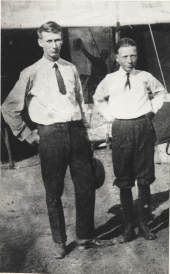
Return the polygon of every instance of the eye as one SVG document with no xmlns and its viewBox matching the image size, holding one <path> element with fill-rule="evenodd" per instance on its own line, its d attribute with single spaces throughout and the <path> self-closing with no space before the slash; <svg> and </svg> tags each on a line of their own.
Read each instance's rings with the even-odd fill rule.
<svg viewBox="0 0 170 274">
<path fill-rule="evenodd" d="M 55 42 L 62 42 L 62 40 L 60 39 L 56 39 Z"/>
</svg>

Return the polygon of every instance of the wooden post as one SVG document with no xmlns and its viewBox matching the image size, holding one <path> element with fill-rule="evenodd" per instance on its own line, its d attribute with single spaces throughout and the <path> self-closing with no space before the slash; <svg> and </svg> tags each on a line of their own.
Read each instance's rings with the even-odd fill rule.
<svg viewBox="0 0 170 274">
<path fill-rule="evenodd" d="M 121 22 L 117 21 L 115 33 L 115 43 L 117 44 L 120 39 L 120 23 Z"/>
<path fill-rule="evenodd" d="M 7 149 L 9 164 L 9 168 L 12 169 L 15 167 L 15 166 L 12 155 L 11 147 L 9 139 L 9 132 L 7 127 L 5 124 L 4 133 L 4 141 Z"/>
</svg>

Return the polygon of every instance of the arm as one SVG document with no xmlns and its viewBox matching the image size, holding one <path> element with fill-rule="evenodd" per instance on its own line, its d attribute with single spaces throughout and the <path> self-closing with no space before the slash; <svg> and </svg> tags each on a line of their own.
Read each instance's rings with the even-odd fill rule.
<svg viewBox="0 0 170 274">
<path fill-rule="evenodd" d="M 92 55 L 91 55 L 84 47 L 81 49 L 84 55 L 92 62 L 96 59 L 96 57 Z"/>
<path fill-rule="evenodd" d="M 107 84 L 107 75 L 99 84 L 97 87 L 97 88 L 93 97 L 94 99 L 94 103 L 96 108 L 101 115 L 108 121 L 112 121 L 113 119 L 109 110 L 108 104 L 109 94 L 108 89 L 109 91 Z"/>
<path fill-rule="evenodd" d="M 88 52 L 84 46 L 84 45 L 81 39 L 78 39 L 80 49 L 85 56 L 92 62 L 96 59 L 96 57 L 92 55 Z"/>
<path fill-rule="evenodd" d="M 24 70 L 20 75 L 19 79 L 16 83 L 14 87 L 9 94 L 5 100 L 2 106 L 2 113 L 5 121 L 9 126 L 11 129 L 13 133 L 20 141 L 24 141 L 25 140 L 29 143 L 34 143 L 32 142 L 37 141 L 33 139 L 37 139 L 39 138 L 34 138 L 35 136 L 37 137 L 36 131 L 31 131 L 31 129 L 27 126 L 22 117 L 22 112 L 24 108 L 25 103 L 25 99 L 26 89 L 28 88 L 29 80 L 29 75 L 28 77 Z"/>
<path fill-rule="evenodd" d="M 84 99 L 83 94 L 82 87 L 78 72 L 75 66 L 74 66 L 75 82 L 75 89 L 76 101 L 78 102 L 80 109 L 83 121 L 85 122 L 85 125 L 87 123 L 85 107 Z"/>
<path fill-rule="evenodd" d="M 149 89 L 149 94 L 151 94 L 151 96 L 150 98 L 153 112 L 156 113 L 162 106 L 166 98 L 166 95 L 167 93 L 165 89 L 161 83 L 154 77 L 150 74 L 149 80 L 149 84 L 148 91 Z"/>
</svg>

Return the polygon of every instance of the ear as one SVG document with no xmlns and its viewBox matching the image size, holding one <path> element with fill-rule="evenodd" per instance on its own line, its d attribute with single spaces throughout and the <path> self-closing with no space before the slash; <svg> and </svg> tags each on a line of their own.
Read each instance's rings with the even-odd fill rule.
<svg viewBox="0 0 170 274">
<path fill-rule="evenodd" d="M 43 43 L 42 39 L 39 38 L 38 41 L 38 45 L 41 47 L 43 47 Z"/>
<path fill-rule="evenodd" d="M 118 64 L 119 62 L 119 57 L 117 53 L 115 56 L 115 59 Z"/>
</svg>

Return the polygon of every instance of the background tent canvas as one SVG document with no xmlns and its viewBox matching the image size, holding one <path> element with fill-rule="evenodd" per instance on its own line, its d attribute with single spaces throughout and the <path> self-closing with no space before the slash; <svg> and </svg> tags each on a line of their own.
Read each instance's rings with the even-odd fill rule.
<svg viewBox="0 0 170 274">
<path fill-rule="evenodd" d="M 2 28 L 30 28 L 37 27 L 46 21 L 50 20 L 54 20 L 63 26 L 115 26 L 118 20 L 121 25 L 164 23 L 168 23 L 170 19 L 170 1 L 113 1 L 95 0 L 80 1 L 72 0 L 68 1 L 64 0 L 43 0 L 39 1 L 27 0 L 15 0 L 11 1 L 7 0 L 2 0 Z"/>
</svg>

